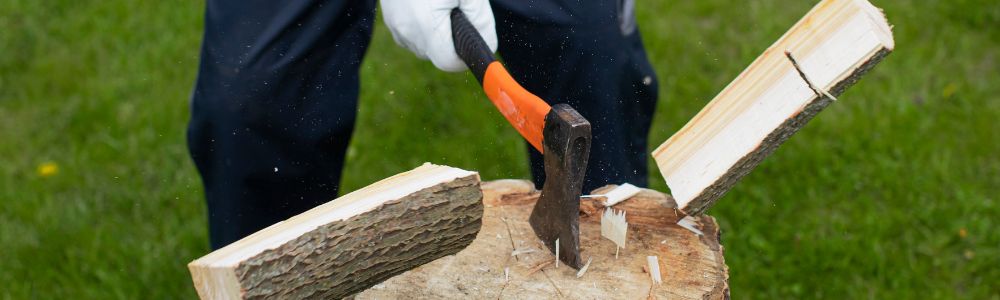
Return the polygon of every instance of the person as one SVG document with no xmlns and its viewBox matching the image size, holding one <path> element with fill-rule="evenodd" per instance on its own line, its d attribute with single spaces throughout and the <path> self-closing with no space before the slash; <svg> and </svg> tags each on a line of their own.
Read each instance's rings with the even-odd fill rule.
<svg viewBox="0 0 1000 300">
<path fill-rule="evenodd" d="M 191 115 L 188 130 L 188 148 L 202 179 L 208 208 L 211 246 L 214 250 L 270 225 L 336 198 L 346 149 L 354 128 L 359 92 L 359 68 L 371 38 L 376 7 L 375 0 L 330 1 L 316 0 L 207 0 L 199 70 L 191 100 Z M 630 183 L 643 186 L 647 183 L 647 137 L 657 97 L 657 80 L 644 49 L 635 20 L 633 0 L 381 0 L 382 14 L 395 42 L 444 71 L 465 71 L 465 66 L 453 49 L 449 11 L 459 6 L 490 46 L 504 58 L 507 69 L 523 86 L 551 104 L 568 103 L 592 123 L 593 141 L 584 187 L 584 192 L 609 183 Z M 544 180 L 541 155 L 528 146 L 532 178 L 539 187 Z"/>
</svg>

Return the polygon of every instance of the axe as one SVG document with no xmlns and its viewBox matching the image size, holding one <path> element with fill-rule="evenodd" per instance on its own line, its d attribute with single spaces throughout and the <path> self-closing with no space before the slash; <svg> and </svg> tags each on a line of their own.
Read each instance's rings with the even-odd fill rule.
<svg viewBox="0 0 1000 300">
<path fill-rule="evenodd" d="M 482 86 L 487 96 L 505 118 L 530 144 L 544 156 L 544 169 L 546 177 L 540 196 L 528 220 L 535 233 L 552 252 L 567 265 L 579 269 L 582 265 L 579 249 L 579 209 L 582 184 L 587 165 L 591 143 L 591 124 L 569 105 L 559 104 L 551 106 L 519 85 L 494 56 L 485 42 L 460 9 L 456 8 L 451 11 L 452 35 L 456 51 Z"/>
</svg>

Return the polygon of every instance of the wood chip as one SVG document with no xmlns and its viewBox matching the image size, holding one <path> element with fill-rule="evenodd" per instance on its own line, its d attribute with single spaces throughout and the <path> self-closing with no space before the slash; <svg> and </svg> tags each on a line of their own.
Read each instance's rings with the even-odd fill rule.
<svg viewBox="0 0 1000 300">
<path fill-rule="evenodd" d="M 704 234 L 703 232 L 696 227 L 695 226 L 696 224 L 691 216 L 687 216 L 680 220 L 679 220 L 677 224 L 682 227 L 694 233 L 699 236 L 703 236 Z"/>
<path fill-rule="evenodd" d="M 628 183 L 624 183 L 605 194 L 606 198 L 606 201 L 605 205 L 609 207 L 619 203 L 630 198 L 639 193 L 641 189 L 633 185 Z"/>
<path fill-rule="evenodd" d="M 517 249 L 513 251 L 512 250 L 511 257 L 519 255 L 524 254 L 532 253 L 536 251 L 536 249 L 530 248 L 526 249 Z"/>
<path fill-rule="evenodd" d="M 654 283 L 658 284 L 662 283 L 662 280 L 659 268 L 658 260 L 657 256 L 647 256 L 647 262 L 649 269 L 649 273 Z"/>
<path fill-rule="evenodd" d="M 593 257 L 591 256 L 588 260 L 586 264 L 577 272 L 576 277 L 579 278 L 583 276 L 586 272 L 590 265 L 592 261 Z"/>
<path fill-rule="evenodd" d="M 559 246 L 559 240 L 558 237 L 555 241 L 555 267 L 558 268 L 559 266 L 559 255 L 560 251 Z"/>
</svg>

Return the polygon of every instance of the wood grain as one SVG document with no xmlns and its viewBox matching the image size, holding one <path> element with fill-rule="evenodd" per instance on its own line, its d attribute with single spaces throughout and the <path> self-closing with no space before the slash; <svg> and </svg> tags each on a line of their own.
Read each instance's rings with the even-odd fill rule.
<svg viewBox="0 0 1000 300">
<path fill-rule="evenodd" d="M 711 206 L 737 182 L 824 108 L 834 100 L 815 90 L 827 91 L 832 96 L 839 96 L 894 49 L 894 43 L 890 26 L 880 10 L 864 0 L 824 0 L 818 4 L 746 69 L 689 122 L 653 152 L 653 156 L 682 212 L 695 216 Z M 785 55 L 786 50 L 794 56 L 799 68 Z M 806 74 L 814 86 L 809 85 L 801 74 Z"/>
<path fill-rule="evenodd" d="M 536 238 L 527 220 L 538 194 L 530 182 L 518 180 L 502 180 L 483 183 L 485 209 L 482 230 L 469 247 L 455 255 L 442 258 L 392 278 L 357 295 L 356 299 L 390 299 L 404 297 L 411 299 L 544 299 L 558 298 L 579 299 L 645 299 L 649 297 L 663 299 L 725 299 L 729 296 L 728 271 L 724 261 L 718 226 L 713 217 L 703 215 L 695 218 L 697 225 L 706 234 L 700 237 L 672 223 L 651 216 L 671 211 L 670 207 L 677 207 L 668 195 L 645 189 L 638 195 L 614 207 L 626 210 L 627 216 L 643 216 L 646 210 L 645 217 L 631 218 L 627 245 L 615 260 L 615 243 L 600 237 L 600 213 L 581 214 L 581 253 L 584 259 L 594 258 L 587 271 L 580 279 L 576 277 L 577 271 L 564 265 L 555 268 L 555 258 Z M 658 255 L 664 283 L 654 286 L 643 269 L 648 255 Z M 535 251 L 515 256 L 510 255 L 515 249 Z M 595 212 L 603 211 L 603 206 L 593 206 Z"/>
</svg>

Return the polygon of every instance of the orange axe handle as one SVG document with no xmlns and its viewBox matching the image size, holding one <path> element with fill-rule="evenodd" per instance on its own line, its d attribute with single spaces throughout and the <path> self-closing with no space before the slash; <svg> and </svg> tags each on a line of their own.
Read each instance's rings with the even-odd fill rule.
<svg viewBox="0 0 1000 300">
<path fill-rule="evenodd" d="M 487 96 L 500 112 L 519 133 L 541 153 L 542 149 L 543 131 L 545 116 L 551 111 L 551 106 L 535 95 L 527 91 L 516 82 L 506 70 L 500 62 L 494 61 L 488 65 L 483 80 L 483 88 Z"/>
<path fill-rule="evenodd" d="M 545 117 L 551 111 L 551 106 L 535 95 L 531 93 L 518 84 L 499 61 L 497 61 L 483 39 L 460 10 L 456 7 L 451 13 L 452 32 L 456 51 L 472 72 L 481 83 L 487 96 L 500 112 L 517 131 L 532 145 L 541 153 L 545 153 L 542 146 Z"/>
</svg>

